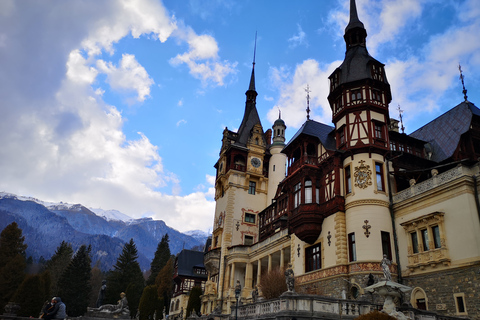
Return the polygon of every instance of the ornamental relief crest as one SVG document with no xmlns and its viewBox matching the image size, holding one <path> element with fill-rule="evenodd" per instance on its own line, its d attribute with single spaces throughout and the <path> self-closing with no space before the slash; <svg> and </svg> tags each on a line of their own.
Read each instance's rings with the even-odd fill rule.
<svg viewBox="0 0 480 320">
<path fill-rule="evenodd" d="M 360 166 L 355 167 L 354 170 L 355 170 L 354 175 L 355 186 L 364 189 L 368 187 L 370 185 L 372 185 L 372 177 L 371 179 L 372 172 L 369 165 L 364 165 L 365 160 L 360 160 Z"/>
</svg>

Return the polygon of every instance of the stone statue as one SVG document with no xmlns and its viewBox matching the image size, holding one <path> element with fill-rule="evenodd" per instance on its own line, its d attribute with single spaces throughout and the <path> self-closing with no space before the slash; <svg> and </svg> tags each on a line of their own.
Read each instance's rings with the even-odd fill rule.
<svg viewBox="0 0 480 320">
<path fill-rule="evenodd" d="M 294 281 L 295 283 L 294 275 L 294 271 L 293 271 L 291 263 L 289 263 L 287 269 L 286 268 L 285 273 L 287 288 L 288 292 L 294 292 Z"/>
<path fill-rule="evenodd" d="M 102 285 L 99 291 L 98 297 L 96 303 L 96 307 L 99 308 L 103 303 L 104 298 L 105 296 L 106 284 L 106 280 L 102 280 Z"/>
<path fill-rule="evenodd" d="M 383 271 L 385 279 L 388 281 L 392 281 L 392 278 L 389 266 L 391 265 L 391 261 L 388 259 L 386 254 L 384 254 L 381 263 L 381 267 Z"/>
<path fill-rule="evenodd" d="M 258 298 L 258 288 L 256 285 L 253 291 L 252 289 L 252 302 L 256 302 Z"/>
<path fill-rule="evenodd" d="M 118 301 L 117 305 L 105 304 L 107 305 L 102 305 L 98 308 L 88 308 L 89 313 L 90 312 L 98 312 L 117 315 L 118 314 L 125 314 L 123 315 L 129 314 L 129 310 L 128 303 L 125 293 L 122 292 L 120 295 L 121 299 L 119 300 Z"/>
</svg>

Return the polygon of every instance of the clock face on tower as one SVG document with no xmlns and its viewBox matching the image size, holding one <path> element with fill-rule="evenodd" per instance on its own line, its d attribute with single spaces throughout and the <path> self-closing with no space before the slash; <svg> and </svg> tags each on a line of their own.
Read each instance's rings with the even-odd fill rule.
<svg viewBox="0 0 480 320">
<path fill-rule="evenodd" d="M 251 160 L 251 162 L 252 166 L 256 168 L 260 167 L 261 163 L 261 160 L 257 158 L 253 157 Z"/>
</svg>

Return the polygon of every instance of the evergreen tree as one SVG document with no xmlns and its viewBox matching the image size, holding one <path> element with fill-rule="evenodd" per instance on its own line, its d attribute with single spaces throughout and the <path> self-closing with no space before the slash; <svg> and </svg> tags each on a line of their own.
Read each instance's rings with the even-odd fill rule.
<svg viewBox="0 0 480 320">
<path fill-rule="evenodd" d="M 59 295 L 62 300 L 66 304 L 69 316 L 77 317 L 85 314 L 86 313 L 89 301 L 89 296 L 91 292 L 90 278 L 91 272 L 91 260 L 90 256 L 91 246 L 82 245 L 76 253 L 65 271 L 60 278 L 59 283 Z"/>
<path fill-rule="evenodd" d="M 154 285 L 150 285 L 144 288 L 140 301 L 138 309 L 140 314 L 139 320 L 153 320 L 155 312 L 157 312 L 157 318 L 161 318 L 163 310 L 162 311 L 162 306 L 161 302 L 158 298 L 157 287 Z"/>
<path fill-rule="evenodd" d="M 18 226 L 17 222 L 13 222 L 6 227 L 0 234 L 0 269 L 6 265 L 10 259 L 18 255 L 25 257 L 25 250 L 27 249 L 27 245 L 24 242 L 25 238 L 22 234 L 22 230 Z"/>
<path fill-rule="evenodd" d="M 73 250 L 71 244 L 64 241 L 63 240 L 57 248 L 54 255 L 47 261 L 46 266 L 46 270 L 50 271 L 51 279 L 51 291 L 54 295 L 58 295 L 59 289 L 58 283 L 60 278 L 70 263 L 72 259 L 73 254 Z"/>
<path fill-rule="evenodd" d="M 106 303 L 115 304 L 119 297 L 121 292 L 125 292 L 127 297 L 131 316 L 134 317 L 136 313 L 141 294 L 143 290 L 145 281 L 138 260 L 138 253 L 133 238 L 127 243 L 125 244 L 122 252 L 118 258 L 113 270 L 107 275 Z"/>
<path fill-rule="evenodd" d="M 150 274 L 149 278 L 147 280 L 147 285 L 153 285 L 157 276 L 160 271 L 167 263 L 171 256 L 171 252 L 169 246 L 169 237 L 167 232 L 162 238 L 158 245 L 153 259 L 151 263 Z"/>
<path fill-rule="evenodd" d="M 172 295 L 174 282 L 173 283 L 174 261 L 173 257 L 170 257 L 167 263 L 161 270 L 158 274 L 155 280 L 155 283 L 158 289 L 158 297 L 163 300 L 163 306 L 165 309 L 167 315 L 169 312 L 170 308 L 169 308 Z"/>
<path fill-rule="evenodd" d="M 0 310 L 3 310 L 6 304 L 10 301 L 18 287 L 24 281 L 26 267 L 25 252 L 27 245 L 23 243 L 25 238 L 22 234 L 22 231 L 14 221 L 0 233 Z"/>
<path fill-rule="evenodd" d="M 42 306 L 45 301 L 45 295 L 46 283 L 48 276 L 36 274 L 37 275 L 28 275 L 24 280 L 16 292 L 13 299 L 21 307 L 17 315 L 25 317 L 38 317 L 42 309 Z"/>
<path fill-rule="evenodd" d="M 186 312 L 186 316 L 189 317 L 194 313 L 198 315 L 200 311 L 201 305 L 201 299 L 202 291 L 201 287 L 197 286 L 193 287 L 190 293 L 189 298 L 187 305 Z"/>
</svg>

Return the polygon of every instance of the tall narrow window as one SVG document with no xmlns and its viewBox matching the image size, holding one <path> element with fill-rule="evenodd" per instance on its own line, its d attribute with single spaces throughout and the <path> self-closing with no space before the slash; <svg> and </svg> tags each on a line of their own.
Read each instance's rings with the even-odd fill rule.
<svg viewBox="0 0 480 320">
<path fill-rule="evenodd" d="M 383 139 L 383 127 L 381 123 L 375 122 L 374 124 L 374 128 L 375 138 L 379 139 Z"/>
<path fill-rule="evenodd" d="M 350 166 L 346 166 L 348 167 L 345 167 L 345 184 L 346 194 L 348 194 L 352 192 L 351 179 L 351 175 Z"/>
<path fill-rule="evenodd" d="M 321 243 L 311 247 L 306 248 L 305 253 L 305 272 L 308 272 L 316 270 L 321 269 Z"/>
<path fill-rule="evenodd" d="M 301 202 L 301 183 L 299 183 L 295 185 L 294 190 L 294 206 L 296 209 Z"/>
<path fill-rule="evenodd" d="M 249 184 L 248 194 L 255 195 L 256 189 L 256 182 L 252 181 L 250 181 Z"/>
<path fill-rule="evenodd" d="M 344 126 L 340 128 L 339 133 L 339 137 L 340 145 L 343 145 L 345 142 L 345 129 L 346 127 Z"/>
<path fill-rule="evenodd" d="M 382 163 L 375 162 L 376 175 L 377 189 L 379 191 L 385 191 L 384 184 L 383 165 Z"/>
<path fill-rule="evenodd" d="M 384 255 L 386 255 L 389 260 L 392 260 L 392 256 L 390 240 L 390 234 L 389 232 L 381 231 L 382 250 Z"/>
<path fill-rule="evenodd" d="M 421 233 L 422 240 L 423 244 L 423 251 L 427 251 L 430 250 L 429 245 L 428 229 L 424 229 L 420 231 Z"/>
<path fill-rule="evenodd" d="M 460 294 L 454 294 L 457 311 L 457 314 L 466 314 L 466 308 L 464 298 L 464 294 L 462 293 L 458 293 Z"/>
<path fill-rule="evenodd" d="M 305 203 L 312 203 L 312 181 L 308 179 L 308 180 L 305 181 Z"/>
<path fill-rule="evenodd" d="M 411 236 L 412 246 L 413 253 L 419 253 L 418 239 L 417 234 L 416 232 L 413 232 L 409 235 Z"/>
<path fill-rule="evenodd" d="M 351 233 L 349 234 L 348 235 L 349 256 L 349 260 L 350 262 L 355 261 L 357 260 L 356 253 L 356 252 L 355 234 Z"/>
<path fill-rule="evenodd" d="M 434 247 L 437 248 L 441 248 L 441 243 L 439 227 L 437 224 L 436 226 L 432 226 L 432 231 L 434 243 Z"/>
</svg>

